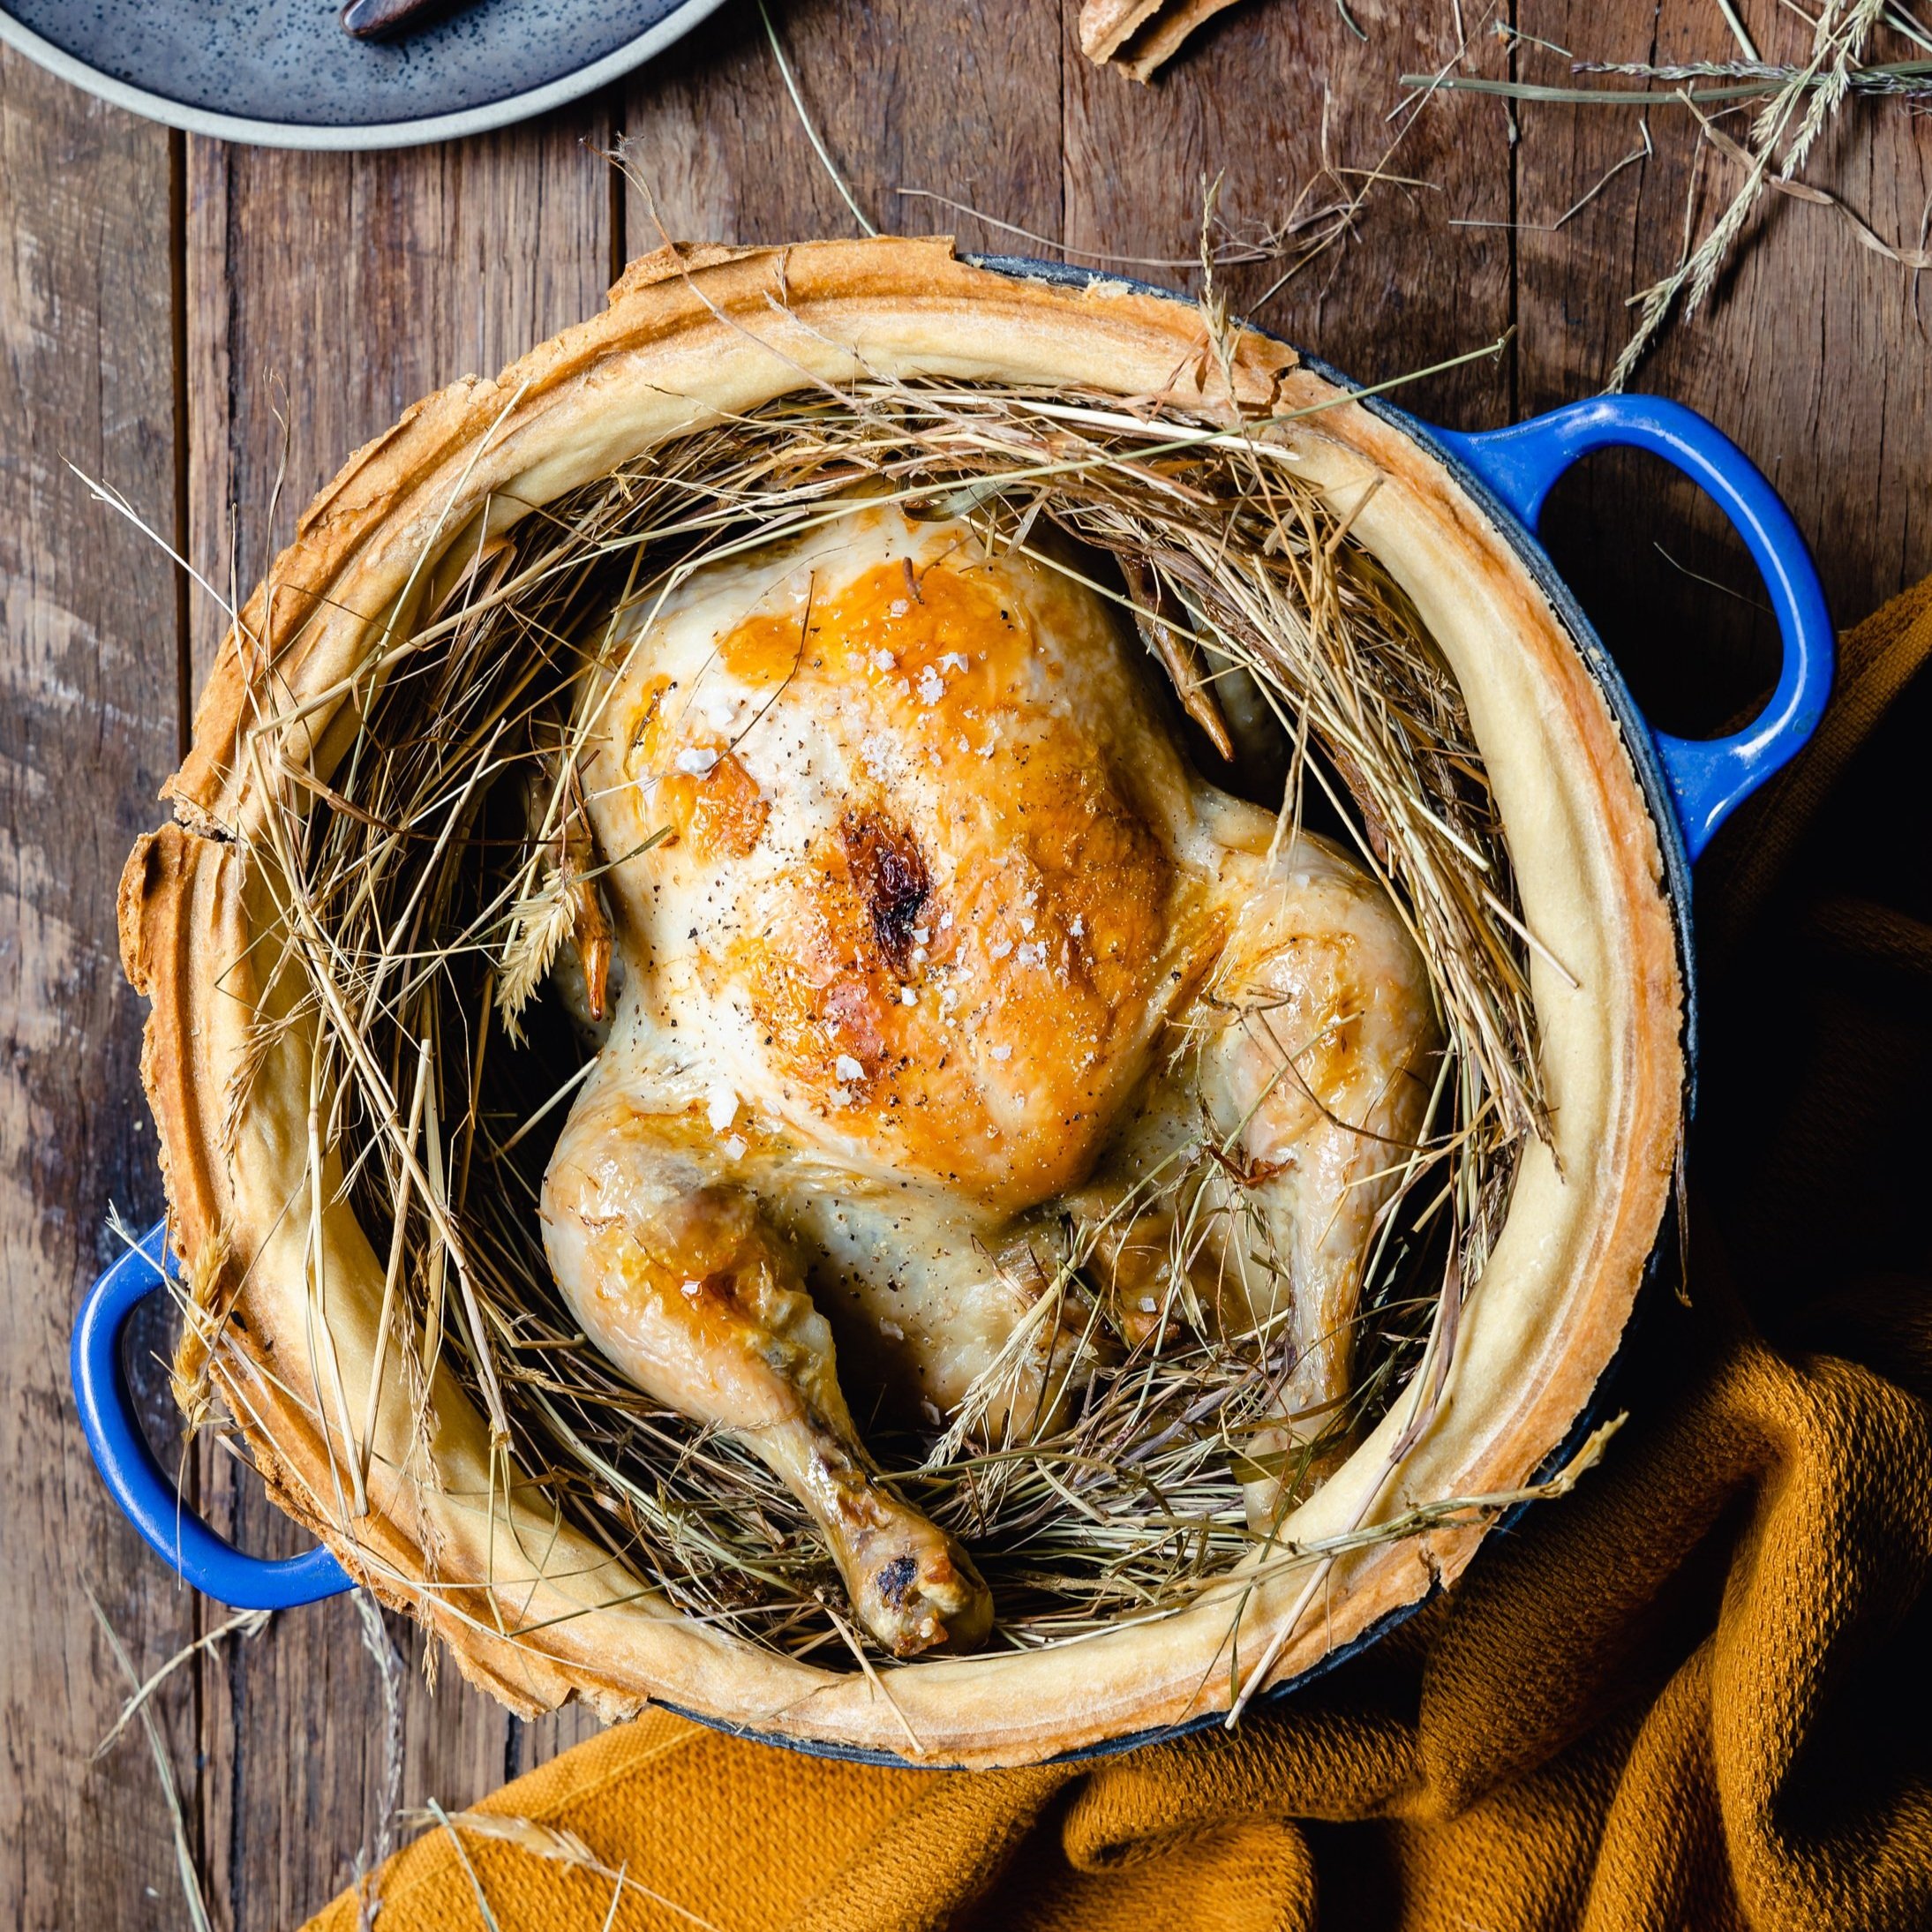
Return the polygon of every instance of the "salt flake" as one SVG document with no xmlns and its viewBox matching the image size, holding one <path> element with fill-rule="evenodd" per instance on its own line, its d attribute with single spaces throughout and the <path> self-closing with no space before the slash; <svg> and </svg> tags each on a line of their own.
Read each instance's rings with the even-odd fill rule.
<svg viewBox="0 0 1932 1932">
<path fill-rule="evenodd" d="M 869 775 L 888 786 L 908 777 L 910 768 L 900 744 L 891 733 L 874 733 L 867 735 L 860 741 L 860 756 Z"/>
</svg>

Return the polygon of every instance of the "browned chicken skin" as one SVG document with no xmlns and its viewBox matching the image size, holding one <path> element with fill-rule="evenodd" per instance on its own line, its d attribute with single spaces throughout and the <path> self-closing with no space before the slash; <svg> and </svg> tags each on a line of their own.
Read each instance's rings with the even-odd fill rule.
<svg viewBox="0 0 1932 1932">
<path fill-rule="evenodd" d="M 1344 1390 L 1361 1259 L 1404 1140 L 1418 1131 L 1433 1034 L 1423 966 L 1386 895 L 1337 852 L 1207 786 L 1184 764 L 1101 598 L 1032 559 L 988 553 L 964 523 L 913 524 L 891 507 L 855 504 L 821 537 L 703 571 L 648 618 L 584 699 L 583 796 L 602 853 L 623 987 L 614 1022 L 545 1176 L 545 1239 L 560 1284 L 597 1346 L 651 1396 L 741 1439 L 795 1492 L 822 1530 L 865 1626 L 896 1655 L 978 1643 L 991 1623 L 989 1594 L 960 1548 L 873 1476 L 839 1387 L 829 1310 L 850 1369 L 907 1392 L 935 1422 L 973 1395 L 981 1426 L 1023 1433 L 1052 1414 L 1079 1353 L 1058 1326 L 1031 1319 L 1047 1283 L 1028 1229 L 1090 1222 L 1130 1312 L 1154 1297 L 1125 1286 L 1117 1213 L 1147 1162 L 1211 1127 L 1226 1199 L 1191 1267 L 1212 1274 L 1222 1325 L 1288 1346 L 1282 1440 Z"/>
</svg>

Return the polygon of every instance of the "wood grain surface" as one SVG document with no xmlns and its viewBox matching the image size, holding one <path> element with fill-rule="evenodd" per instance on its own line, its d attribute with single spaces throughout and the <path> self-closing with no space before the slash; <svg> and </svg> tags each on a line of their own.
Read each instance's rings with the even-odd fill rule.
<svg viewBox="0 0 1932 1932">
<path fill-rule="evenodd" d="M 84 1593 L 90 1587 L 144 1674 L 226 1615 L 174 1588 L 99 1490 L 66 1394 L 65 1334 L 80 1291 L 111 1253 L 109 1203 L 140 1224 L 160 1206 L 136 1075 L 140 1014 L 115 961 L 112 888 L 128 844 L 148 823 L 222 621 L 215 598 L 185 593 L 159 547 L 94 499 L 76 470 L 110 485 L 222 591 L 253 582 L 314 488 L 419 394 L 470 371 L 490 371 L 597 304 L 621 260 L 664 237 L 759 241 L 854 232 L 857 221 L 806 136 L 755 6 L 734 3 L 621 89 L 520 130 L 432 150 L 350 158 L 236 149 L 147 127 L 0 54 L 0 188 L 8 244 L 0 276 L 0 1244 L 6 1289 L 0 1324 L 0 1924 L 109 1931 L 187 1923 L 162 1785 L 139 1724 L 94 1762 L 125 1688 Z M 1220 17 L 1151 89 L 1081 58 L 1068 0 L 797 0 L 771 11 L 805 109 L 863 214 L 881 229 L 954 231 L 971 248 L 1052 255 L 1199 290 L 1204 196 L 1214 193 L 1215 282 L 1234 304 L 1367 382 L 1503 345 L 1410 387 L 1404 401 L 1458 428 L 1497 425 L 1599 387 L 1631 323 L 1625 299 L 1678 259 L 1690 195 L 1708 222 L 1734 170 L 1695 147 L 1683 111 L 1526 107 L 1451 93 L 1405 105 L 1399 75 L 1448 69 L 1560 80 L 1568 63 L 1496 24 L 1596 59 L 1729 58 L 1733 43 L 1710 0 L 1356 0 L 1349 12 L 1315 0 L 1252 0 Z M 1775 199 L 1710 312 L 1673 329 L 1639 380 L 1705 410 L 1772 475 L 1816 547 L 1837 617 L 1847 623 L 1932 568 L 1932 342 L 1907 275 L 1860 245 L 1833 209 Z M 384 1683 L 353 1605 L 341 1598 L 190 1658 L 152 1699 L 215 1927 L 255 1932 L 296 1924 L 380 1849 L 387 1749 Z M 1558 490 L 1545 533 L 1663 723 L 1706 728 L 1750 703 L 1772 661 L 1757 586 L 1710 509 L 1647 462 L 1597 459 Z M 402 1805 L 463 1804 L 586 1732 L 578 1714 L 522 1726 L 447 1673 L 432 1691 L 413 1633 L 395 1619 Z M 1932 122 L 1888 107 L 1854 108 L 1807 170 L 1883 235 L 1913 244 L 1932 187 Z M 188 1491 L 221 1529 L 268 1553 L 298 1541 L 228 1459 L 204 1446 L 188 1465 Z M 158 1328 L 135 1351 L 155 1444 L 178 1440 L 154 1358 Z M 1770 0 L 1741 9 L 1768 56 L 1788 55 L 1806 29 Z"/>
<path fill-rule="evenodd" d="M 139 1733 L 97 1765 L 89 1757 L 128 1689 L 87 1602 L 90 1589 L 133 1656 L 152 1666 L 192 1635 L 199 1605 L 168 1582 L 101 1491 L 74 1421 L 66 1374 L 67 1334 L 77 1289 L 113 1258 L 109 1203 L 144 1226 L 161 1207 L 152 1131 L 138 1104 L 138 1011 L 117 965 L 113 906 L 117 872 L 179 750 L 178 614 L 169 566 L 128 523 L 94 506 L 79 471 L 115 485 L 171 539 L 177 503 L 169 137 L 79 98 L 9 54 L 0 52 L 0 165 L 9 205 L 9 244 L 0 265 L 0 1892 L 17 1923 L 39 1928 L 154 1922 L 149 1887 L 179 1916 L 169 1828 L 154 1767 Z M 155 1701 L 155 1717 L 173 1740 L 192 1831 L 199 1794 L 190 1755 L 199 1687 L 185 1672 Z M 159 1421 L 169 1405 L 163 1381 L 140 1376 L 147 1415 Z"/>
</svg>

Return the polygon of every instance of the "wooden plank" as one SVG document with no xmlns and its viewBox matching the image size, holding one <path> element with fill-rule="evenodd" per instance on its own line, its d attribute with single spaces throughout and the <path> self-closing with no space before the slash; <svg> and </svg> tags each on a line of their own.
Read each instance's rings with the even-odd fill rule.
<svg viewBox="0 0 1932 1932">
<path fill-rule="evenodd" d="M 1932 529 L 1921 429 L 1932 417 L 1932 342 L 1905 272 L 1862 248 L 1834 210 L 1768 196 L 1709 312 L 1674 323 L 1632 386 L 1682 400 L 1715 419 L 1776 482 L 1811 542 L 1838 620 L 1849 624 L 1932 568 Z M 1712 729 L 1762 688 L 1775 665 L 1774 641 L 1748 560 L 1690 486 L 1663 482 L 1657 464 L 1605 462 L 1552 500 L 1546 531 L 1638 688 L 1673 729 Z M 1656 158 L 1631 167 L 1559 234 L 1524 231 L 1521 240 L 1522 404 L 1529 411 L 1591 392 L 1603 382 L 1632 325 L 1625 297 L 1665 274 L 1680 258 L 1695 173 L 1698 193 L 1693 237 L 1705 233 L 1740 176 L 1714 153 L 1695 164 L 1695 129 L 1682 109 L 1658 109 L 1649 117 Z M 1915 246 L 1932 184 L 1932 125 L 1897 103 L 1852 101 L 1805 171 L 1807 180 L 1842 195 L 1881 235 Z M 1650 11 L 1526 0 L 1522 26 L 1589 60 L 1731 59 L 1736 49 L 1715 9 L 1689 0 L 1669 0 L 1652 23 Z M 1525 221 L 1553 219 L 1643 142 L 1638 117 L 1630 110 L 1530 106 L 1523 108 L 1520 201 Z M 1785 8 L 1756 0 L 1741 11 L 1767 59 L 1803 58 L 1810 31 Z M 1568 64 L 1523 53 L 1524 78 L 1545 79 Z M 1739 139 L 1749 124 L 1746 112 L 1722 123 Z"/>
<path fill-rule="evenodd" d="M 1056 11 L 1032 0 L 985 0 L 971 8 L 934 7 L 928 0 L 842 1 L 771 10 L 806 109 L 859 206 L 882 233 L 956 232 L 963 246 L 992 250 L 1029 246 L 968 216 L 899 190 L 935 192 L 1051 238 L 1059 236 L 1061 202 L 1060 74 L 1063 49 Z M 813 147 L 783 82 L 756 8 L 727 8 L 632 84 L 627 97 L 628 238 L 632 252 L 643 252 L 665 238 L 743 243 L 793 241 L 857 233 L 853 217 Z"/>
<path fill-rule="evenodd" d="M 298 509 L 355 450 L 424 395 L 467 373 L 493 373 L 526 349 L 599 307 L 612 273 L 611 192 L 602 154 L 613 140 L 606 108 L 601 101 L 500 135 L 402 154 L 312 156 L 234 147 L 195 138 L 188 143 L 187 261 L 192 528 L 198 560 L 225 586 L 231 568 L 244 590 L 259 578 L 274 546 L 287 541 Z M 198 680 L 219 638 L 220 617 L 203 601 L 194 626 Z"/>
<path fill-rule="evenodd" d="M 1492 11 L 1469 0 L 1461 7 L 1358 6 L 1362 38 L 1334 5 L 1239 6 L 1211 21 L 1149 86 L 1137 86 L 1115 69 L 1096 69 L 1079 54 L 1067 12 L 1065 239 L 1081 258 L 1196 291 L 1205 192 L 1218 177 L 1223 244 L 1302 222 L 1274 259 L 1222 268 L 1217 278 L 1232 306 L 1367 384 L 1399 377 L 1497 340 L 1511 320 L 1511 248 L 1507 228 L 1452 228 L 1452 219 L 1507 222 L 1511 206 L 1506 115 L 1496 102 L 1440 94 L 1412 116 L 1397 82 L 1403 71 L 1433 72 L 1455 58 L 1461 19 L 1476 45 Z M 1407 387 L 1398 400 L 1420 414 L 1466 429 L 1508 420 L 1513 366 L 1507 355 Z M 1359 199 L 1353 238 L 1312 259 L 1266 301 L 1303 244 L 1323 233 L 1324 211 Z M 1176 265 L 1139 267 L 1133 256 Z M 1405 179 L 1370 182 L 1376 170 Z"/>
<path fill-rule="evenodd" d="M 0 51 L 0 162 L 8 237 L 0 277 L 0 1038 L 10 1077 L 0 1092 L 0 1515 L 8 1560 L 0 1567 L 0 1921 L 29 1928 L 179 1923 L 183 1908 L 157 1773 L 139 1726 L 97 1765 L 89 1761 L 128 1690 L 86 1600 L 91 1588 L 142 1671 L 154 1669 L 192 1635 L 192 1609 L 107 1498 L 82 1441 L 67 1387 L 66 1342 L 80 1290 L 117 1252 L 103 1222 L 110 1202 L 144 1225 L 161 1207 L 151 1131 L 139 1105 L 139 1004 L 121 978 L 115 932 L 115 886 L 129 846 L 155 816 L 154 793 L 177 757 L 179 668 L 177 598 L 171 568 L 157 548 L 91 497 L 69 464 L 121 491 L 171 538 L 176 493 L 169 137 L 48 78 L 11 52 Z M 154 1699 L 192 1823 L 197 1797 L 192 1669 Z M 157 1447 L 173 1439 L 162 1379 L 139 1374 Z M 136 1360 L 166 1342 L 159 1321 L 143 1324 Z"/>
<path fill-rule="evenodd" d="M 608 108 L 599 101 L 505 135 L 401 154 L 313 157 L 189 142 L 186 261 L 192 531 L 195 556 L 221 580 L 252 583 L 303 503 L 350 453 L 419 396 L 469 372 L 488 372 L 599 305 L 613 267 Z M 204 1672 L 203 1746 L 208 1766 L 205 1815 L 210 1892 L 235 1928 L 295 1923 L 348 1883 L 357 1848 L 375 1849 L 387 1760 L 380 1676 L 364 1648 L 356 1612 L 345 1599 L 279 1618 L 270 1632 Z M 575 1718 L 525 1729 L 446 1669 L 433 1697 L 425 1685 L 420 1638 L 391 1619 L 407 1660 L 402 1692 L 403 1804 L 467 1804 L 584 1725 Z M 224 1457 L 207 1472 L 211 1516 L 247 1546 L 277 1553 L 298 1546 L 295 1531 Z M 217 613 L 203 607 L 194 623 L 196 676 L 203 675 L 220 629 Z"/>
</svg>

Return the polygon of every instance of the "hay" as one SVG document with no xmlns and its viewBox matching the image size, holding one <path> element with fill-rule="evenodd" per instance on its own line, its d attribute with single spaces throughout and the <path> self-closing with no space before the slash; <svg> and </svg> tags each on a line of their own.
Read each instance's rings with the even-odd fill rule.
<svg viewBox="0 0 1932 1932">
<path fill-rule="evenodd" d="M 536 1213 L 544 1167 L 589 1055 L 545 980 L 567 896 L 596 874 L 572 861 L 590 679 L 696 568 L 895 500 L 917 516 L 969 516 L 987 538 L 1086 578 L 1148 633 L 1199 717 L 1229 665 L 1254 673 L 1286 743 L 1285 832 L 1309 823 L 1345 838 L 1390 891 L 1426 958 L 1445 1044 L 1422 1141 L 1389 1154 L 1400 1184 L 1377 1224 L 1359 1302 L 1357 1384 L 1277 1473 L 1300 1495 L 1409 1387 L 1408 1442 L 1420 1433 L 1447 1373 L 1460 1307 L 1480 1279 L 1523 1143 L 1545 1129 L 1523 928 L 1501 827 L 1457 688 L 1404 596 L 1348 530 L 1360 502 L 1336 510 L 1297 477 L 1270 424 L 1236 429 L 1146 402 L 1004 386 L 871 381 L 802 392 L 651 452 L 457 556 L 424 558 L 419 603 L 357 680 L 357 732 L 328 785 L 264 786 L 284 898 L 265 954 L 298 979 L 294 1019 L 317 1028 L 312 1158 L 340 1153 L 346 1194 L 387 1266 L 381 1346 L 397 1350 L 419 1424 L 410 1479 L 434 1485 L 420 1426 L 433 1364 L 447 1361 L 492 1425 L 497 1445 L 575 1523 L 688 1614 L 788 1655 L 871 1670 L 870 1643 L 846 1618 L 835 1569 L 796 1500 L 748 1451 L 643 1397 L 585 1342 L 547 1272 Z M 1021 1650 L 1078 1641 L 1125 1618 L 1170 1615 L 1259 1549 L 1265 1565 L 1332 1563 L 1248 1528 L 1242 1492 L 1285 1364 L 1278 1335 L 1218 1335 L 1192 1319 L 1183 1258 L 1210 1217 L 1239 1212 L 1229 1146 L 1207 1128 L 1140 1181 L 1131 1206 L 1171 1205 L 1177 1229 L 1168 1293 L 1151 1333 L 1112 1335 L 1091 1380 L 1049 1434 L 988 1436 L 990 1379 L 943 1428 L 868 1434 L 868 1447 L 908 1499 L 967 1543 L 1000 1606 L 993 1642 Z M 1067 1242 L 1035 1319 L 1094 1339 L 1109 1318 L 1086 1279 L 1094 1236 Z M 340 1482 L 345 1518 L 360 1506 L 363 1447 Z M 315 1366 L 325 1405 L 337 1407 L 325 1346 Z M 366 1445 L 370 1417 L 337 1418 L 352 1445 Z M 252 734 L 259 757 L 281 721 L 267 716 Z M 1422 1518 L 1357 1537 L 1416 1534 Z"/>
</svg>

